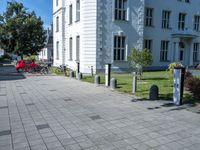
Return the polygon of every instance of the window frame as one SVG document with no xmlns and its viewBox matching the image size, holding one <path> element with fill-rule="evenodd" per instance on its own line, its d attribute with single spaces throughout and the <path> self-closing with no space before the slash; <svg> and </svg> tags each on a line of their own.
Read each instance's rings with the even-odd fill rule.
<svg viewBox="0 0 200 150">
<path fill-rule="evenodd" d="M 194 30 L 196 31 L 200 31 L 200 15 L 195 15 L 194 18 Z"/>
<path fill-rule="evenodd" d="M 76 22 L 79 22 L 80 20 L 80 0 L 76 0 Z"/>
<path fill-rule="evenodd" d="M 193 43 L 193 62 L 198 62 L 199 60 L 199 52 L 200 44 L 198 43 Z"/>
<path fill-rule="evenodd" d="M 128 21 L 128 0 L 114 0 L 114 20 L 117 21 Z M 120 3 L 121 1 L 121 5 Z"/>
<path fill-rule="evenodd" d="M 184 31 L 185 30 L 186 20 L 186 15 L 188 14 L 184 13 L 179 13 L 178 22 L 178 30 Z"/>
<path fill-rule="evenodd" d="M 80 35 L 77 35 L 76 38 L 76 61 L 80 61 Z"/>
<path fill-rule="evenodd" d="M 168 58 L 168 54 L 170 41 L 166 40 L 161 40 L 160 54 L 160 62 L 168 62 L 169 61 Z"/>
<path fill-rule="evenodd" d="M 113 60 L 114 62 L 119 61 L 126 61 L 126 43 L 127 37 L 123 35 L 114 35 L 113 40 Z"/>
<path fill-rule="evenodd" d="M 153 21 L 154 17 L 154 8 L 146 7 L 145 10 L 145 26 L 148 27 L 153 27 L 154 19 Z"/>
<path fill-rule="evenodd" d="M 71 3 L 69 6 L 69 25 L 73 24 L 73 5 Z"/>
<path fill-rule="evenodd" d="M 56 43 L 56 60 L 59 60 L 59 52 L 60 42 L 58 40 Z"/>
<path fill-rule="evenodd" d="M 59 16 L 57 16 L 56 19 L 56 32 L 59 32 Z"/>
<path fill-rule="evenodd" d="M 148 49 L 151 53 L 152 52 L 153 44 L 153 40 L 151 39 L 144 39 L 144 49 Z"/>
<path fill-rule="evenodd" d="M 69 60 L 72 61 L 73 57 L 73 38 L 71 36 L 69 39 Z"/>
<path fill-rule="evenodd" d="M 162 29 L 170 29 L 170 23 L 171 11 L 167 10 L 163 10 L 162 13 L 162 27 L 161 25 Z"/>
</svg>

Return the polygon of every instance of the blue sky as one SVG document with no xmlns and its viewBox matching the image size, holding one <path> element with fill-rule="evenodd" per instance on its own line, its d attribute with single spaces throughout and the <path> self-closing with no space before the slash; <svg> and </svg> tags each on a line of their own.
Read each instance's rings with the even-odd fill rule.
<svg viewBox="0 0 200 150">
<path fill-rule="evenodd" d="M 35 11 L 37 15 L 37 16 L 41 16 L 42 20 L 43 20 L 44 24 L 45 27 L 49 27 L 51 25 L 52 21 L 52 0 L 17 0 L 15 1 L 20 2 L 24 4 L 24 5 L 28 10 L 29 11 Z M 7 1 L 11 1 L 9 0 L 0 0 L 0 13 L 1 13 L 6 10 Z"/>
</svg>

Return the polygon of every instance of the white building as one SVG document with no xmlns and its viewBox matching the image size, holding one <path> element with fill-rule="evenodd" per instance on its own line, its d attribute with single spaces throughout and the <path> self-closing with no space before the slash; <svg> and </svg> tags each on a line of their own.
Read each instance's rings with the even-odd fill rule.
<svg viewBox="0 0 200 150">
<path fill-rule="evenodd" d="M 0 49 L 0 57 L 4 55 L 4 50 Z"/>
<path fill-rule="evenodd" d="M 46 37 L 45 46 L 40 52 L 38 58 L 39 56 L 39 60 L 41 60 L 45 62 L 51 63 L 52 65 L 53 61 L 53 27 L 50 28 L 52 29 L 47 29 L 46 32 Z"/>
<path fill-rule="evenodd" d="M 187 66 L 195 66 L 200 60 L 199 42 L 200 43 L 200 0 L 134 0 L 53 0 L 54 44 L 54 66 L 67 65 L 72 69 L 76 69 L 76 62 L 80 62 L 80 71 L 84 73 L 89 73 L 92 65 L 95 71 L 103 70 L 106 63 L 111 63 L 113 69 L 120 70 L 126 70 L 128 67 L 127 60 L 127 56 L 130 52 L 131 48 L 141 49 L 146 48 L 150 49 L 153 55 L 153 63 L 151 68 L 157 69 L 166 68 L 170 62 L 181 62 Z"/>
</svg>

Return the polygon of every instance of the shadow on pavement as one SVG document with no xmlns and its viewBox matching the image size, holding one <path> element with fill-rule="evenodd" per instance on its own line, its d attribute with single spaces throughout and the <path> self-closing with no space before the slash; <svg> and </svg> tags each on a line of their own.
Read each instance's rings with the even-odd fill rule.
<svg viewBox="0 0 200 150">
<path fill-rule="evenodd" d="M 4 81 L 15 80 L 21 80 L 26 78 L 24 75 L 17 72 L 14 66 L 4 66 L 0 67 L 0 81 Z"/>
</svg>

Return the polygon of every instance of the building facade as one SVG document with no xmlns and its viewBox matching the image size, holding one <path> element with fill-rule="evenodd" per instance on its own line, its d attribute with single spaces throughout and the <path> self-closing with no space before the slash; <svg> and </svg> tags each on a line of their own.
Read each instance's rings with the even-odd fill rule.
<svg viewBox="0 0 200 150">
<path fill-rule="evenodd" d="M 46 37 L 45 46 L 41 51 L 39 54 L 39 60 L 41 60 L 48 63 L 52 64 L 53 62 L 53 26 L 51 26 L 51 28 L 46 30 Z"/>
<path fill-rule="evenodd" d="M 112 64 L 112 69 L 120 71 L 127 70 L 128 66 L 127 61 L 127 57 L 132 48 L 141 49 L 146 48 L 150 50 L 153 56 L 153 63 L 150 68 L 155 69 L 159 69 L 166 68 L 170 62 L 180 62 L 187 66 L 195 66 L 200 60 L 199 42 L 200 44 L 200 0 L 170 0 L 166 1 L 160 0 L 54 0 L 53 18 L 54 26 L 54 66 L 66 65 L 75 70 L 78 62 L 80 63 L 80 71 L 88 74 L 93 66 L 94 71 L 104 70 L 105 64 L 110 63 Z"/>
</svg>

